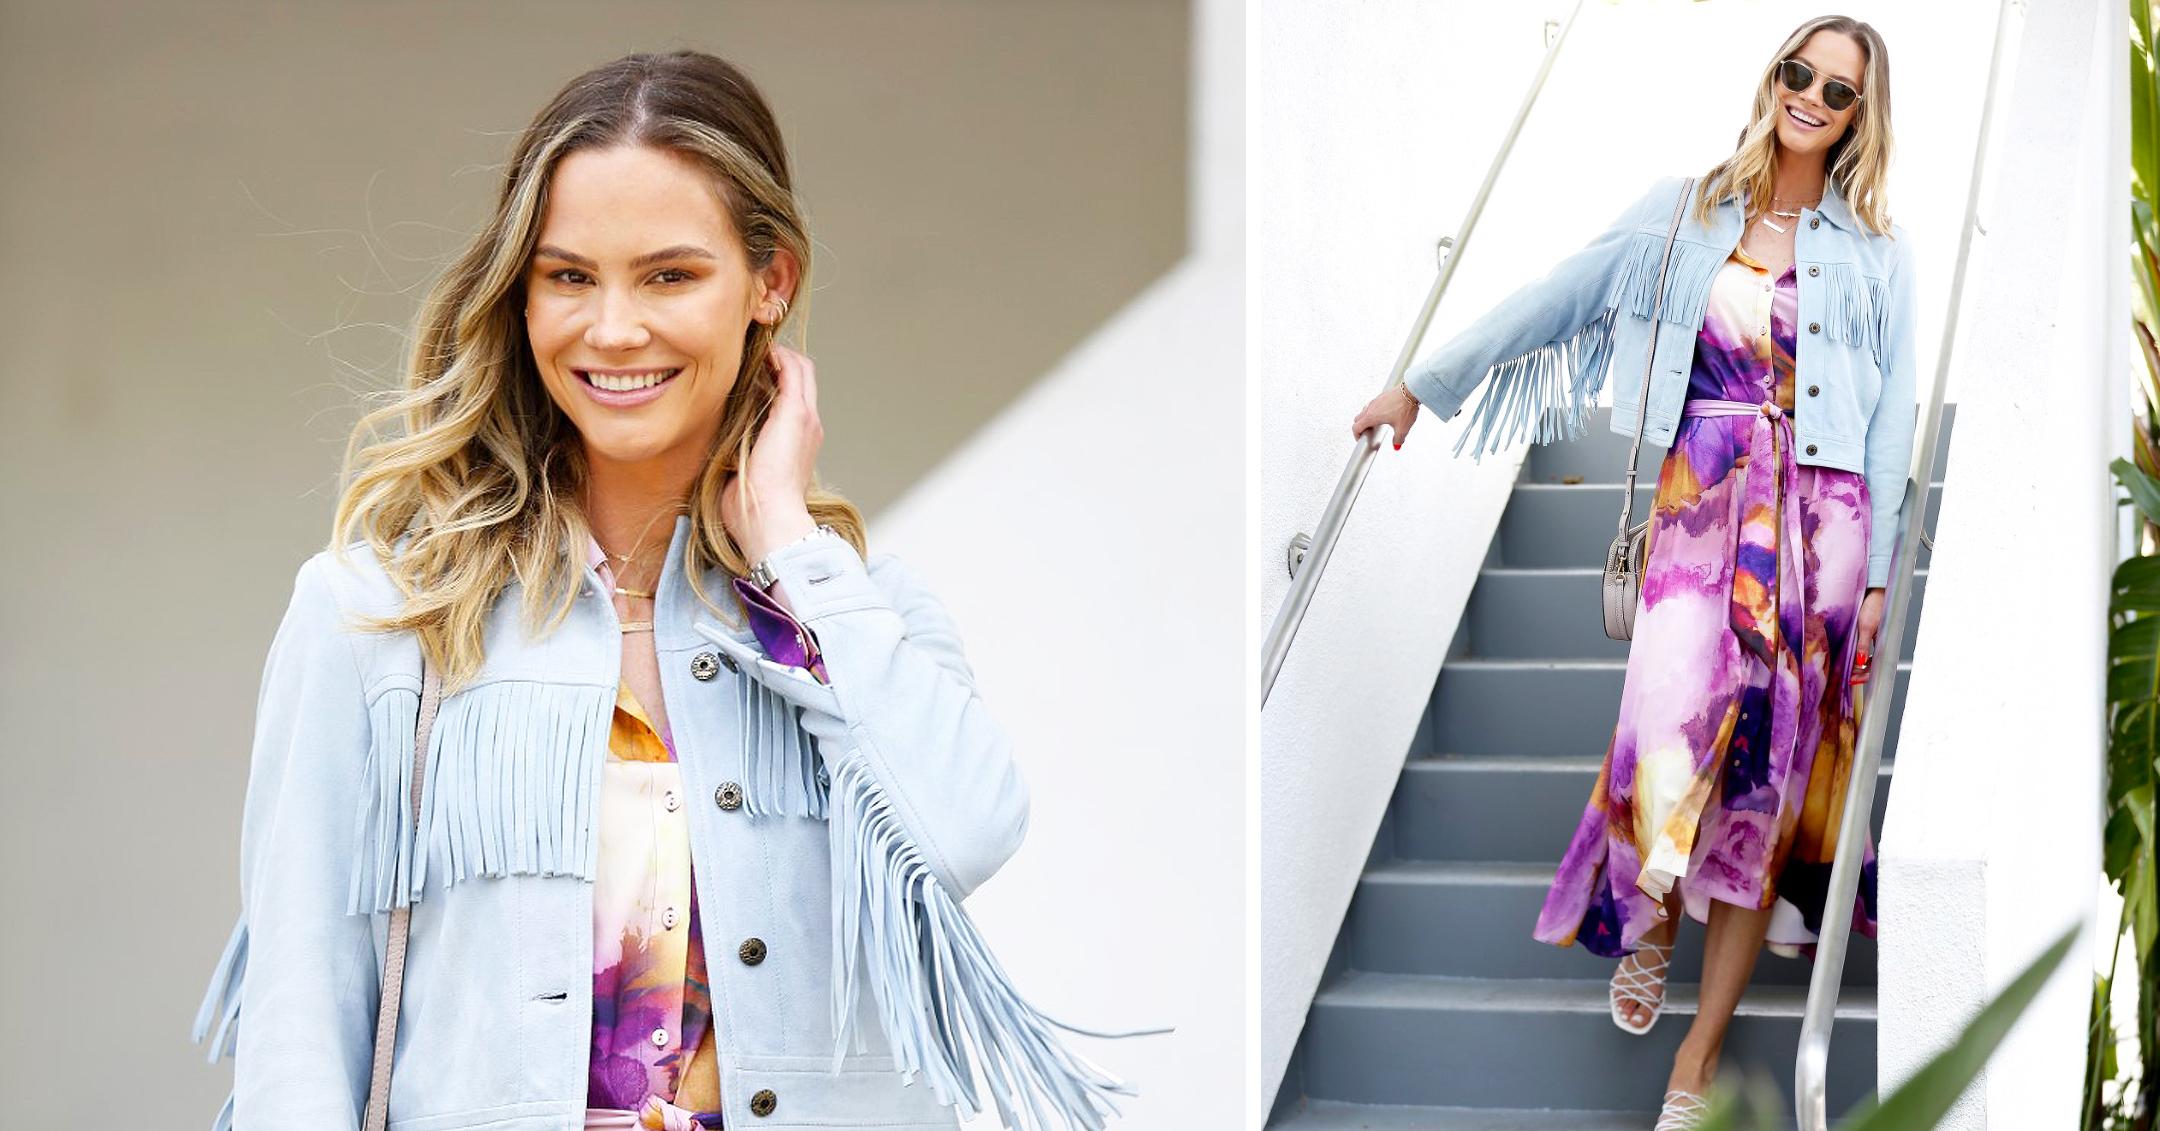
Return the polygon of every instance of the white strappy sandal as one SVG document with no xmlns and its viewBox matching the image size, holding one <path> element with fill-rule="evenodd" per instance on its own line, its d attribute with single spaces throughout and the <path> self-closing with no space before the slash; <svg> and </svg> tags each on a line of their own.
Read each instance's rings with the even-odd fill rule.
<svg viewBox="0 0 2160 1131">
<path fill-rule="evenodd" d="M 1661 1015 L 1667 973 L 1675 944 L 1659 945 L 1645 942 L 1622 958 L 1616 968 L 1609 987 L 1610 1012 L 1615 1024 L 1624 1031 L 1637 1035 L 1646 1034 Z M 1622 1001 L 1633 1001 L 1648 1007 L 1648 1017 L 1639 1027 L 1630 1023 L 1621 1006 Z M 1639 957 L 1646 950 L 1657 960 L 1652 965 Z"/>
<path fill-rule="evenodd" d="M 1652 1131 L 1688 1131 L 1701 1125 L 1709 1112 L 1709 1105 L 1703 1096 L 1683 1090 L 1673 1090 L 1666 1093 L 1659 1117 Z"/>
</svg>

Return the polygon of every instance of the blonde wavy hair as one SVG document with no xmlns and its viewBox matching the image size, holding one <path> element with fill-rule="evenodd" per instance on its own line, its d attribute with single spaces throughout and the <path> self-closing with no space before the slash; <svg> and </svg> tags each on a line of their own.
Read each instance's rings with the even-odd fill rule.
<svg viewBox="0 0 2160 1131">
<path fill-rule="evenodd" d="M 626 56 L 577 76 L 555 95 L 522 134 L 508 163 L 493 216 L 434 284 L 416 317 L 401 386 L 358 421 L 347 448 L 329 550 L 365 540 L 405 598 L 396 614 L 355 618 L 364 631 L 413 630 L 450 691 L 466 682 L 484 663 L 484 626 L 493 601 L 514 581 L 521 583 L 526 630 L 539 637 L 554 632 L 572 608 L 582 580 L 589 527 L 581 505 L 586 468 L 579 435 L 545 390 L 524 329 L 525 280 L 558 163 L 577 150 L 632 145 L 661 146 L 705 169 L 720 192 L 753 270 L 761 270 L 783 249 L 801 266 L 792 315 L 800 327 L 809 294 L 811 242 L 794 192 L 785 145 L 765 99 L 742 72 L 715 56 L 688 50 Z M 740 624 L 732 592 L 725 608 L 706 592 L 702 576 L 710 567 L 745 575 L 751 565 L 720 519 L 722 487 L 746 460 L 778 389 L 767 355 L 782 325 L 752 322 L 712 450 L 687 499 L 690 529 L 681 566 L 698 601 L 724 620 Z M 809 512 L 866 553 L 862 516 L 850 502 L 812 481 Z"/>
<path fill-rule="evenodd" d="M 1741 131 L 1733 153 L 1700 178 L 1694 210 L 1698 223 L 1708 226 L 1717 203 L 1736 196 L 1745 202 L 1751 215 L 1770 209 L 1778 144 L 1776 130 L 1780 91 L 1784 89 L 1777 75 L 1780 62 L 1796 53 L 1814 33 L 1825 30 L 1847 34 L 1860 44 L 1866 58 L 1858 114 L 1826 154 L 1826 175 L 1835 183 L 1857 220 L 1879 235 L 1890 235 L 1891 220 L 1886 207 L 1885 180 L 1893 146 L 1888 54 L 1884 39 L 1870 24 L 1835 14 L 1805 20 L 1786 38 L 1769 61 L 1756 88 L 1751 123 Z"/>
</svg>

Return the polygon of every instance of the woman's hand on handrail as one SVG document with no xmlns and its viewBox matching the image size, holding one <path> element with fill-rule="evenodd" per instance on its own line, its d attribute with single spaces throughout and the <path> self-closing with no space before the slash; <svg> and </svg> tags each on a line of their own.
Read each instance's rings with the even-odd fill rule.
<svg viewBox="0 0 2160 1131">
<path fill-rule="evenodd" d="M 1354 438 L 1361 438 L 1384 423 L 1392 428 L 1394 448 L 1399 450 L 1409 431 L 1417 419 L 1420 403 L 1403 384 L 1397 383 L 1370 401 L 1356 416 L 1352 428 Z"/>
<path fill-rule="evenodd" d="M 1855 684 L 1866 683 L 1869 677 L 1875 650 L 1875 639 L 1885 612 L 1886 589 L 1879 587 L 1867 589 L 1858 610 L 1851 647 L 1856 651 L 1851 682 Z"/>
</svg>

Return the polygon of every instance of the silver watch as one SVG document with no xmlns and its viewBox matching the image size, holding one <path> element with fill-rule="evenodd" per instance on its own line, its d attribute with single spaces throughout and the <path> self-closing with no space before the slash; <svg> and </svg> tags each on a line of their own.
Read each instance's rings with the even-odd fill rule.
<svg viewBox="0 0 2160 1131">
<path fill-rule="evenodd" d="M 808 534 L 794 541 L 770 551 L 764 558 L 754 565 L 749 575 L 750 582 L 762 590 L 768 590 L 779 580 L 770 567 L 772 559 L 783 551 L 810 540 L 826 535 L 837 535 L 837 531 L 828 524 L 819 524 Z"/>
</svg>

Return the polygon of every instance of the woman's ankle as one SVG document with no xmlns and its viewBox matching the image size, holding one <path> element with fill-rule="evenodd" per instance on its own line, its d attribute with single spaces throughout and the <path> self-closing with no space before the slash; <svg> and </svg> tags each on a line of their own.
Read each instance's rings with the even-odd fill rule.
<svg viewBox="0 0 2160 1131">
<path fill-rule="evenodd" d="M 1690 1041 L 1684 1039 L 1674 1054 L 1673 1067 L 1667 1083 L 1668 1090 L 1679 1089 L 1704 1095 L 1714 1079 L 1719 1058 L 1716 1050 L 1705 1054 L 1697 1050 Z"/>
</svg>

